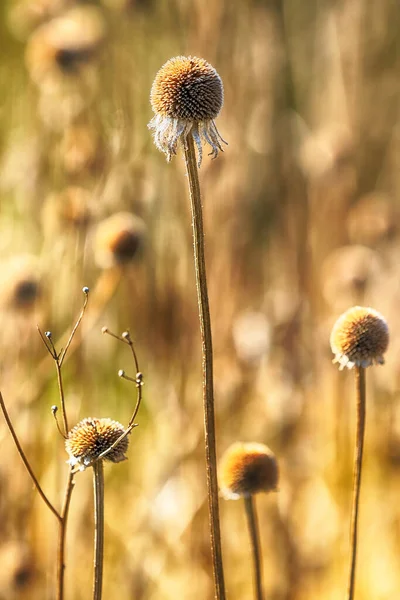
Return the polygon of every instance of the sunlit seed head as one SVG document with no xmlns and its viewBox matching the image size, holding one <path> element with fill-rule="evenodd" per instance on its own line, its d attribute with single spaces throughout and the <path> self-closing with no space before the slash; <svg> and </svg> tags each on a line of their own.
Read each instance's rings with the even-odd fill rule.
<svg viewBox="0 0 400 600">
<path fill-rule="evenodd" d="M 225 143 L 215 125 L 214 120 L 218 115 L 222 107 L 224 97 L 222 80 L 215 69 L 203 58 L 179 56 L 168 60 L 158 72 L 153 83 L 150 97 L 151 105 L 155 115 L 149 124 L 149 128 L 153 130 L 155 143 L 158 148 L 167 155 L 168 160 L 176 154 L 178 141 L 191 134 L 198 148 L 200 165 L 202 154 L 202 144 L 207 143 L 212 147 L 211 155 L 215 158 L 222 149 L 221 142 Z"/>
<path fill-rule="evenodd" d="M 69 433 L 65 443 L 66 450 L 70 457 L 68 463 L 73 467 L 77 466 L 79 470 L 83 470 L 89 466 L 121 436 L 125 430 L 123 426 L 119 422 L 106 418 L 86 418 L 77 424 Z M 126 460 L 125 452 L 127 452 L 129 441 L 127 436 L 103 459 L 116 463 Z"/>
<path fill-rule="evenodd" d="M 237 442 L 230 446 L 222 457 L 219 468 L 219 480 L 221 492 L 226 499 L 236 499 L 242 496 L 249 496 L 261 492 L 269 492 L 277 489 L 279 474 L 277 462 L 274 454 L 266 445 L 258 443 L 241 443 Z"/>
<path fill-rule="evenodd" d="M 351 308 L 341 315 L 334 325 L 330 337 L 330 342 L 332 351 L 335 356 L 334 361 L 339 363 L 341 370 L 345 367 L 350 369 L 356 366 L 365 368 L 375 363 L 380 364 L 384 363 L 384 354 L 387 349 L 389 342 L 389 333 L 388 326 L 383 316 L 374 309 L 365 307 L 356 306 Z"/>
<path fill-rule="evenodd" d="M 122 212 L 115 214 L 101 222 L 97 228 L 95 239 L 95 258 L 98 265 L 103 268 L 125 265 L 133 260 L 137 254 L 144 241 L 146 230 L 144 222 L 138 217 L 130 213 Z"/>
<path fill-rule="evenodd" d="M 202 58 L 179 56 L 168 60 L 158 72 L 154 80 L 151 91 L 151 104 L 155 114 L 167 117 L 195 121 L 203 121 L 217 118 L 223 103 L 223 88 L 222 81 L 216 70 Z"/>
</svg>

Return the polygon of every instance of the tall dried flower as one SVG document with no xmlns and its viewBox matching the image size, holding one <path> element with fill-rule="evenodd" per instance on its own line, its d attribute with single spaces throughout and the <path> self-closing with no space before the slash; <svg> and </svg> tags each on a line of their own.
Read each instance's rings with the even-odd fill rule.
<svg viewBox="0 0 400 600">
<path fill-rule="evenodd" d="M 347 600 L 354 600 L 357 549 L 359 502 L 361 487 L 362 464 L 366 415 L 366 381 L 365 374 L 366 368 L 376 363 L 381 364 L 385 361 L 383 356 L 387 349 L 389 342 L 389 334 L 387 322 L 380 313 L 371 308 L 356 306 L 351 308 L 341 315 L 334 325 L 330 339 L 332 351 L 335 356 L 334 362 L 338 362 L 340 370 L 344 368 L 355 369 L 357 408 L 357 426 L 354 462 L 353 497 L 350 532 L 351 552 Z"/>
<path fill-rule="evenodd" d="M 222 108 L 224 95 L 222 81 L 216 70 L 203 58 L 179 56 L 167 61 L 156 74 L 151 91 L 151 105 L 155 115 L 149 124 L 149 128 L 154 131 L 154 138 L 157 148 L 166 154 L 168 162 L 176 153 L 179 140 L 189 135 L 193 136 L 199 155 L 198 163 L 201 164 L 202 156 L 202 143 L 207 143 L 212 147 L 211 155 L 215 158 L 222 149 L 221 142 L 226 143 L 220 135 L 214 121 Z"/>
<path fill-rule="evenodd" d="M 155 115 L 149 125 L 154 131 L 154 137 L 157 147 L 167 155 L 167 161 L 176 153 L 179 140 L 183 148 L 190 198 L 192 218 L 193 249 L 202 351 L 204 427 L 205 435 L 205 447 L 211 546 L 216 600 L 225 600 L 225 591 L 219 518 L 219 506 L 217 472 L 215 419 L 214 412 L 213 356 L 211 322 L 209 307 L 204 246 L 204 236 L 202 206 L 198 171 L 202 158 L 202 143 L 207 142 L 212 148 L 211 154 L 215 159 L 222 148 L 220 142 L 223 141 L 213 121 L 219 113 L 223 103 L 223 88 L 221 79 L 215 69 L 202 58 L 178 56 L 168 61 L 156 75 L 151 92 L 151 103 Z M 198 150 L 198 159 L 196 163 L 195 143 Z"/>
<path fill-rule="evenodd" d="M 223 496 L 227 499 L 237 499 L 242 497 L 244 501 L 252 550 L 255 591 L 256 600 L 263 600 L 262 579 L 262 568 L 261 551 L 257 518 L 256 508 L 253 496 L 258 493 L 273 491 L 277 489 L 279 474 L 277 462 L 274 454 L 266 445 L 258 443 L 237 443 L 231 445 L 222 457 L 220 464 L 220 485 Z"/>
</svg>

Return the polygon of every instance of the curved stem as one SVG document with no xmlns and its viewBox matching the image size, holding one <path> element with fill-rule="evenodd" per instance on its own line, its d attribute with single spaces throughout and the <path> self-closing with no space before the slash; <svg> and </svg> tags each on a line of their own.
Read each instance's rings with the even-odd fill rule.
<svg viewBox="0 0 400 600">
<path fill-rule="evenodd" d="M 205 265 L 203 221 L 200 189 L 194 144 L 192 135 L 190 133 L 184 139 L 183 143 L 186 167 L 189 183 L 189 189 L 191 205 L 195 270 L 202 348 L 203 382 L 203 394 L 206 464 L 212 557 L 213 561 L 215 589 L 216 600 L 225 600 L 225 592 L 219 518 L 218 486 L 217 477 L 216 444 L 214 408 L 212 338 Z"/>
<path fill-rule="evenodd" d="M 93 464 L 94 503 L 94 521 L 95 525 L 94 544 L 94 571 L 93 594 L 93 600 L 101 600 L 102 596 L 103 565 L 104 545 L 104 482 L 103 461 L 99 460 Z"/>
<path fill-rule="evenodd" d="M 72 471 L 70 471 L 68 477 L 67 483 L 61 515 L 61 519 L 59 525 L 59 532 L 57 558 L 57 591 L 56 600 L 64 600 L 64 585 L 65 563 L 65 543 L 67 527 L 67 523 L 70 503 L 74 484 Z"/>
<path fill-rule="evenodd" d="M 7 411 L 1 392 L 0 393 L 0 405 L 6 421 L 8 427 L 12 436 L 18 452 L 33 482 L 39 494 L 47 506 L 56 517 L 61 522 L 61 516 L 56 509 L 48 499 L 41 487 L 19 442 L 18 438 L 12 424 Z"/>
<path fill-rule="evenodd" d="M 250 537 L 253 561 L 253 566 L 255 589 L 255 600 L 263 600 L 262 583 L 261 554 L 258 525 L 254 500 L 252 496 L 246 496 L 244 498 L 247 521 Z"/>
<path fill-rule="evenodd" d="M 351 557 L 349 579 L 347 599 L 353 600 L 354 596 L 356 564 L 359 505 L 359 501 L 361 485 L 362 465 L 366 413 L 366 398 L 365 369 L 362 367 L 355 367 L 356 381 L 357 415 L 356 448 L 355 447 L 354 466 L 353 493 L 350 540 L 351 548 Z"/>
</svg>

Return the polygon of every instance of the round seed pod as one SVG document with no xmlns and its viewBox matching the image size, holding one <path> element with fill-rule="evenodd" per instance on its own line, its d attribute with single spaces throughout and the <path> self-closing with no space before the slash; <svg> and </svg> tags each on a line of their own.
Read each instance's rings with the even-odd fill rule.
<svg viewBox="0 0 400 600">
<path fill-rule="evenodd" d="M 279 474 L 278 465 L 274 454 L 266 445 L 259 443 L 244 443 L 236 442 L 228 448 L 221 460 L 219 468 L 219 474 L 220 488 L 224 497 L 228 499 L 236 499 L 240 497 L 247 496 L 262 492 L 269 492 L 277 489 Z"/>
<path fill-rule="evenodd" d="M 68 462 L 72 467 L 78 466 L 79 470 L 83 470 L 89 466 L 123 434 L 125 429 L 119 422 L 106 418 L 85 418 L 74 427 L 69 433 L 65 443 L 66 450 L 70 457 Z M 127 435 L 113 450 L 104 457 L 105 460 L 116 463 L 126 460 L 125 454 L 128 448 L 129 442 Z"/>
<path fill-rule="evenodd" d="M 377 311 L 371 308 L 356 306 L 349 309 L 339 317 L 333 327 L 330 338 L 330 342 L 332 351 L 335 356 L 334 361 L 339 363 L 340 369 L 346 367 L 350 369 L 356 366 L 365 368 L 373 364 L 383 364 L 385 360 L 383 356 L 387 349 L 389 342 L 389 332 L 387 323 L 383 316 Z"/>
</svg>

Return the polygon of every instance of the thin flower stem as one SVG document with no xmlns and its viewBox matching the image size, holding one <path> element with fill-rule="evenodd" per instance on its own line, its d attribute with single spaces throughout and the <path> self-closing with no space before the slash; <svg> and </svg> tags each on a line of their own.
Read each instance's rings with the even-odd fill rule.
<svg viewBox="0 0 400 600">
<path fill-rule="evenodd" d="M 39 494 L 47 506 L 59 521 L 61 521 L 62 517 L 47 497 L 40 485 L 22 448 L 12 424 L 7 411 L 1 392 L 0 393 L 0 405 L 6 421 L 8 427 L 12 436 L 18 452 L 33 482 Z"/>
<path fill-rule="evenodd" d="M 61 515 L 61 519 L 59 523 L 59 532 L 57 558 L 57 591 L 56 600 L 64 600 L 64 585 L 65 563 L 65 543 L 69 510 L 74 483 L 73 478 L 74 476 L 72 471 L 70 471 L 68 477 L 67 483 Z"/>
<path fill-rule="evenodd" d="M 207 480 L 211 544 L 213 562 L 215 589 L 215 596 L 217 600 L 225 600 L 225 591 L 219 519 L 219 509 L 217 471 L 215 422 L 214 411 L 212 340 L 206 273 L 204 246 L 204 236 L 201 197 L 194 143 L 192 135 L 188 135 L 183 138 L 183 143 L 186 167 L 189 183 L 189 190 L 191 205 L 195 271 L 202 347 L 203 381 L 203 397 Z"/>
<path fill-rule="evenodd" d="M 361 485 L 362 465 L 366 412 L 366 397 L 365 368 L 355 366 L 357 407 L 357 419 L 356 444 L 354 460 L 353 497 L 351 523 L 350 543 L 351 549 L 351 558 L 347 600 L 353 600 L 355 587 L 356 560 L 357 552 L 357 542 L 359 507 L 359 501 Z"/>
<path fill-rule="evenodd" d="M 245 496 L 244 498 L 246 514 L 251 544 L 253 562 L 253 566 L 255 590 L 255 600 L 263 600 L 262 581 L 261 554 L 258 525 L 255 504 L 253 496 Z"/>
<path fill-rule="evenodd" d="M 93 463 L 94 504 L 94 521 L 95 525 L 94 542 L 94 571 L 93 594 L 93 600 L 101 600 L 102 596 L 103 567 L 104 545 L 104 482 L 103 461 L 100 460 Z"/>
<path fill-rule="evenodd" d="M 59 391 L 61 406 L 61 410 L 63 422 L 64 432 L 64 438 L 67 438 L 69 429 L 68 426 L 68 422 L 65 404 L 65 398 L 64 394 L 62 377 L 61 368 L 61 364 L 59 358 L 56 357 L 54 360 L 55 361 Z"/>
</svg>

